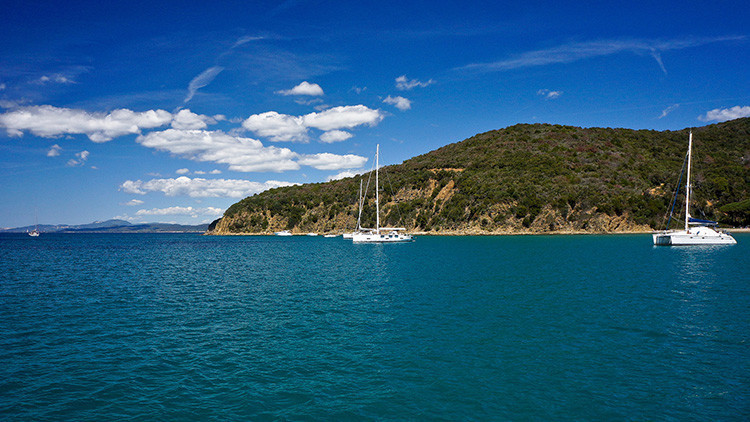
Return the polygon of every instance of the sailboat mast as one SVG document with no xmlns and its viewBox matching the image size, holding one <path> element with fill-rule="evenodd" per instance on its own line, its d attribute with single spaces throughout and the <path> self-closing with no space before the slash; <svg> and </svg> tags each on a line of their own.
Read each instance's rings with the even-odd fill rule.
<svg viewBox="0 0 750 422">
<path fill-rule="evenodd" d="M 379 214 L 379 144 L 377 144 L 376 149 L 376 206 L 376 233 L 379 234 L 379 227 L 380 223 Z"/>
<path fill-rule="evenodd" d="M 689 143 L 688 154 L 687 173 L 686 190 L 685 211 L 685 230 L 688 231 L 689 229 L 689 220 L 690 216 L 689 211 L 690 195 L 692 187 L 690 178 L 691 174 L 691 162 L 692 140 L 692 130 L 689 133 Z"/>
<path fill-rule="evenodd" d="M 363 205 L 363 201 L 362 192 L 363 183 L 362 179 L 360 179 L 360 183 L 358 205 L 358 215 L 357 222 L 356 231 L 360 231 L 361 223 L 361 217 Z"/>
</svg>

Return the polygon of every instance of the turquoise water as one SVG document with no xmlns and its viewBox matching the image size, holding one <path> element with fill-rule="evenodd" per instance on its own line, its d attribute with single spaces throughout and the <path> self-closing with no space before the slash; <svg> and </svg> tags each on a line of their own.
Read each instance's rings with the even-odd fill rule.
<svg viewBox="0 0 750 422">
<path fill-rule="evenodd" d="M 419 237 L 413 244 L 357 245 L 339 238 L 219 237 L 173 234 L 43 234 L 37 240 L 24 235 L 0 235 L 0 420 L 549 420 L 748 420 L 750 413 L 750 235 L 738 234 L 736 247 L 653 248 L 650 236 Z"/>
</svg>

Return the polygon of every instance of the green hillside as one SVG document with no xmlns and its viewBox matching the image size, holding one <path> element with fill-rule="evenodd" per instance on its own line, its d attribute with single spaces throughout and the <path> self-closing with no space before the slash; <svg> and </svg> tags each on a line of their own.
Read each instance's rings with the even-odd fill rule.
<svg viewBox="0 0 750 422">
<path fill-rule="evenodd" d="M 414 232 L 449 233 L 501 233 L 578 231 L 585 232 L 616 232 L 646 230 L 665 227 L 665 215 L 677 183 L 687 149 L 688 131 L 660 131 L 576 127 L 541 124 L 520 124 L 507 128 L 483 133 L 381 170 L 381 225 L 402 226 Z M 230 207 L 212 229 L 217 234 L 244 233 L 266 233 L 286 229 L 296 232 L 340 232 L 353 229 L 356 219 L 356 207 L 360 177 L 367 183 L 369 174 L 331 182 L 274 189 L 244 199 Z M 750 219 L 747 202 L 750 198 L 750 119 L 746 118 L 694 129 L 693 179 L 694 191 L 693 216 L 718 220 L 727 225 L 749 225 Z M 371 181 L 368 201 L 363 212 L 363 226 L 374 226 L 374 198 Z"/>
</svg>

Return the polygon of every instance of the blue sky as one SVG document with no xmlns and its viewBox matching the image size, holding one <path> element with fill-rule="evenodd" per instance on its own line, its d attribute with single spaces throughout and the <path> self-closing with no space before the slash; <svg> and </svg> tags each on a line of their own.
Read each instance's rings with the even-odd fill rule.
<svg viewBox="0 0 750 422">
<path fill-rule="evenodd" d="M 618 6 L 600 2 L 456 2 L 345 2 L 292 0 L 284 2 L 168 2 L 3 2 L 0 24 L 0 228 L 33 225 L 35 211 L 41 224 L 78 224 L 118 217 L 136 222 L 204 223 L 217 218 L 231 203 L 268 188 L 296 183 L 319 182 L 371 169 L 376 144 L 381 144 L 381 163 L 392 164 L 483 132 L 525 122 L 661 130 L 699 126 L 750 115 L 750 9 L 742 2 L 629 2 Z"/>
</svg>

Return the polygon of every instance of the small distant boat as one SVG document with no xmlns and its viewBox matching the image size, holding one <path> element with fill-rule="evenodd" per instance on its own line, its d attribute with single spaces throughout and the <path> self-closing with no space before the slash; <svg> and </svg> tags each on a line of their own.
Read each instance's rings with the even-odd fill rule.
<svg viewBox="0 0 750 422">
<path fill-rule="evenodd" d="M 693 218 L 690 214 L 690 195 L 692 190 L 691 179 L 692 130 L 689 135 L 689 141 L 687 159 L 687 170 L 685 208 L 685 226 L 684 230 L 667 230 L 660 232 L 653 233 L 653 243 L 657 246 L 678 246 L 701 245 L 728 245 L 737 243 L 730 233 L 716 230 L 717 222 Z"/>
<path fill-rule="evenodd" d="M 32 237 L 39 237 L 40 235 L 40 233 L 38 229 L 38 219 L 37 214 L 35 209 L 35 227 L 33 230 L 29 231 L 27 231 L 28 235 Z"/>
<path fill-rule="evenodd" d="M 378 189 L 379 183 L 379 144 L 376 148 L 376 163 L 375 167 L 376 171 L 375 187 L 376 197 L 376 227 L 373 229 L 365 229 L 358 226 L 358 231 L 352 234 L 352 239 L 353 243 L 385 243 L 406 242 L 414 240 L 410 234 L 400 233 L 406 229 L 402 228 L 380 228 L 379 203 L 379 193 Z"/>
<path fill-rule="evenodd" d="M 312 233 L 307 233 L 306 236 L 311 237 L 315 237 L 319 235 L 316 233 L 314 233 L 310 232 Z"/>
<path fill-rule="evenodd" d="M 280 236 L 285 237 L 292 236 L 292 234 L 291 232 L 287 230 L 282 230 L 284 231 L 275 232 L 276 237 L 277 236 Z"/>
<path fill-rule="evenodd" d="M 326 234 L 325 233 L 324 238 L 335 238 L 339 236 L 335 234 L 334 234 Z"/>
</svg>

